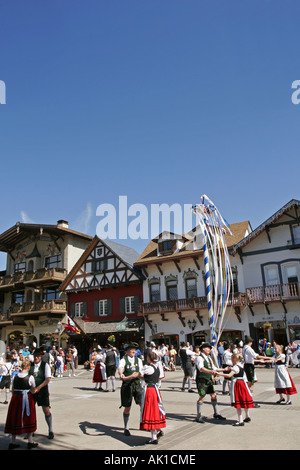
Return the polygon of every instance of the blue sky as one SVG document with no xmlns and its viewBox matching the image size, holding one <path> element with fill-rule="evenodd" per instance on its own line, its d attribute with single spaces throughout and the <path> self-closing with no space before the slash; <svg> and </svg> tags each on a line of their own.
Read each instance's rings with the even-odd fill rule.
<svg viewBox="0 0 300 470">
<path fill-rule="evenodd" d="M 6 105 L 0 105 L 1 206 L 0 229 L 1 233 L 19 221 L 53 223 L 62 218 L 69 221 L 70 227 L 95 235 L 98 221 L 96 210 L 100 204 L 109 203 L 118 206 L 119 195 L 127 195 L 128 204 L 141 203 L 148 207 L 156 203 L 198 204 L 202 194 L 207 194 L 230 223 L 249 220 L 254 228 L 293 198 L 299 199 L 299 138 L 300 106 L 291 103 L 292 81 L 300 79 L 299 30 L 300 5 L 298 1 L 230 0 L 142 0 L 67 0 L 35 1 L 34 0 L 0 1 L 0 46 L 1 50 L 0 79 L 6 83 Z M 145 240 L 123 241 L 141 252 L 146 244 Z"/>
</svg>

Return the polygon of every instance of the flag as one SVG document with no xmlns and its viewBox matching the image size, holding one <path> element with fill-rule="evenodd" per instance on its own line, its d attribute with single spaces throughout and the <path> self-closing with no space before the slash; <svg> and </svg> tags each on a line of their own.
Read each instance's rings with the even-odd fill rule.
<svg viewBox="0 0 300 470">
<path fill-rule="evenodd" d="M 78 328 L 75 324 L 73 320 L 68 316 L 68 323 L 61 323 L 66 331 L 70 331 L 74 333 L 80 334 L 80 330 Z"/>
</svg>

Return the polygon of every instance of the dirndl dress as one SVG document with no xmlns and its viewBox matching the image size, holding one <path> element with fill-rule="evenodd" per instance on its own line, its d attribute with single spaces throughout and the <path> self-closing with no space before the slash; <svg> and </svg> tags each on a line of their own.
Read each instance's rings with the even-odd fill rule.
<svg viewBox="0 0 300 470">
<path fill-rule="evenodd" d="M 106 372 L 106 368 L 104 363 L 99 356 L 96 356 L 95 367 L 93 375 L 93 383 L 102 383 L 107 381 Z"/>
<path fill-rule="evenodd" d="M 147 430 L 160 429 L 166 427 L 165 412 L 162 401 L 161 395 L 158 384 L 160 373 L 159 366 L 150 365 L 144 366 L 143 371 L 145 384 L 144 384 L 142 400 L 140 420 L 140 430 Z"/>
<path fill-rule="evenodd" d="M 15 376 L 13 383 L 13 388 L 14 390 L 9 405 L 4 432 L 14 435 L 18 435 L 35 432 L 37 428 L 36 411 L 35 403 L 32 395 L 30 391 L 31 386 L 35 386 L 34 377 L 27 374 L 23 375 L 22 373 Z"/>
<path fill-rule="evenodd" d="M 254 404 L 253 400 L 252 395 L 249 389 L 243 366 L 240 364 L 232 367 L 231 370 L 235 372 L 235 375 L 231 379 L 230 393 L 231 401 L 231 406 L 241 409 L 248 408 L 254 408 Z"/>
<path fill-rule="evenodd" d="M 288 395 L 297 394 L 297 390 L 287 368 L 285 364 L 285 356 L 283 353 L 282 356 L 275 364 L 275 373 L 274 386 L 277 394 L 284 394 Z"/>
</svg>

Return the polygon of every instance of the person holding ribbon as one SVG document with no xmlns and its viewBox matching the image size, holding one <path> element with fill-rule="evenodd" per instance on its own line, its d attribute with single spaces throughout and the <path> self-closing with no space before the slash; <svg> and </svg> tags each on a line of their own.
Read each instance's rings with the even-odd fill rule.
<svg viewBox="0 0 300 470">
<path fill-rule="evenodd" d="M 152 351 L 147 354 L 147 365 L 144 365 L 140 375 L 144 380 L 140 420 L 140 430 L 150 430 L 152 435 L 147 444 L 157 444 L 159 439 L 163 434 L 162 428 L 166 427 L 165 413 L 159 388 L 159 380 L 160 372 L 158 364 L 158 356 Z"/>
<path fill-rule="evenodd" d="M 33 434 L 37 428 L 36 413 L 35 402 L 33 396 L 35 392 L 36 383 L 33 376 L 29 375 L 30 363 L 28 360 L 23 360 L 21 367 L 21 372 L 14 377 L 12 385 L 12 397 L 9 405 L 4 432 L 12 435 L 11 443 L 9 445 L 8 449 L 12 450 L 21 446 L 16 443 L 16 436 L 18 435 L 27 434 L 28 441 L 27 445 L 27 449 L 31 449 L 37 447 L 37 443 L 33 442 Z"/>
</svg>

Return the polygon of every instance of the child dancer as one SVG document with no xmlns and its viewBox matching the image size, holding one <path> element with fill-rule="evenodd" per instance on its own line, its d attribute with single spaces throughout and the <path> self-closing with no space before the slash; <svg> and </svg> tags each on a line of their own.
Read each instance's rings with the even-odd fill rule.
<svg viewBox="0 0 300 470">
<path fill-rule="evenodd" d="M 287 368 L 285 355 L 283 352 L 283 346 L 281 345 L 275 344 L 276 357 L 268 359 L 269 362 L 275 361 L 275 375 L 274 386 L 277 394 L 279 394 L 279 399 L 275 404 L 279 404 L 283 402 L 287 405 L 289 405 L 292 403 L 290 398 L 292 394 L 296 394 L 297 392 L 296 388 Z M 287 395 L 287 402 L 284 398 L 283 395 Z"/>
<path fill-rule="evenodd" d="M 243 364 L 241 363 L 242 355 L 238 354 L 232 354 L 231 359 L 233 365 L 231 369 L 231 372 L 227 374 L 223 373 L 218 374 L 224 377 L 232 379 L 231 380 L 230 394 L 231 398 L 231 406 L 235 407 L 237 411 L 238 421 L 232 426 L 244 426 L 244 422 L 250 422 L 251 420 L 249 416 L 249 408 L 255 408 L 251 393 L 248 386 L 246 376 L 245 376 Z M 243 408 L 245 411 L 245 418 L 243 421 L 242 412 Z"/>
<path fill-rule="evenodd" d="M 143 376 L 145 384 L 144 387 L 142 400 L 140 428 L 142 430 L 150 430 L 152 437 L 146 444 L 158 444 L 158 438 L 164 434 L 161 428 L 166 427 L 165 415 L 165 411 L 163 407 L 159 386 L 159 382 L 160 370 L 157 362 L 158 359 L 155 353 L 152 351 L 148 353 L 147 360 L 148 364 L 143 367 L 140 375 Z"/>
</svg>

